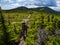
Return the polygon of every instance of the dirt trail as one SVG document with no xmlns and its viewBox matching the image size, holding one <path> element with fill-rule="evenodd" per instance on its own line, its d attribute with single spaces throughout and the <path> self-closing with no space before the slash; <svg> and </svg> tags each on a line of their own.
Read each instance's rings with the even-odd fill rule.
<svg viewBox="0 0 60 45">
<path fill-rule="evenodd" d="M 21 23 L 25 23 L 27 26 L 28 24 L 29 19 L 30 21 L 30 16 L 31 16 L 30 14 L 27 18 L 22 20 L 22 22 L 12 22 L 11 24 Z M 25 41 L 23 35 L 21 37 L 18 45 L 25 45 Z M 24 34 L 26 38 L 27 33 L 26 35 L 26 29 L 24 33 Z"/>
<path fill-rule="evenodd" d="M 20 39 L 20 41 L 18 45 L 25 45 L 25 41 L 23 35 L 22 35 Z M 23 19 L 22 23 L 25 22 L 23 23 L 28 23 L 29 19 L 30 19 L 30 15 L 25 19 Z M 24 33 L 25 33 L 24 36 L 25 34 L 25 38 L 26 36 L 26 29 Z"/>
<path fill-rule="evenodd" d="M 22 20 L 22 22 L 13 22 L 10 24 L 22 23 L 23 22 L 27 23 L 29 20 L 31 15 L 30 14 L 27 18 Z"/>
<path fill-rule="evenodd" d="M 18 45 L 24 45 L 25 41 L 24 40 L 22 36 Z"/>
</svg>

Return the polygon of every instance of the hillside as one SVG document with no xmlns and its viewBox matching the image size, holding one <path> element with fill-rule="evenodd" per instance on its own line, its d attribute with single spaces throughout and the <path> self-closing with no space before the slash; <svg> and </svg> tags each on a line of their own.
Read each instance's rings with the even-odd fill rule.
<svg viewBox="0 0 60 45">
<path fill-rule="evenodd" d="M 21 6 L 23 7 L 18 7 L 14 9 L 8 10 L 3 10 L 6 12 L 21 12 L 25 11 L 23 12 L 30 11 L 34 11 L 41 12 L 52 13 L 56 13 L 54 14 L 59 13 L 60 13 L 60 12 L 58 12 L 50 8 L 46 7 L 42 7 L 34 8 L 29 8 L 25 7 Z"/>
<path fill-rule="evenodd" d="M 19 7 L 11 10 L 5 10 L 6 13 L 5 14 L 2 10 L 2 14 L 0 9 L 0 45 L 15 45 L 22 44 L 20 43 L 24 44 L 25 42 L 25 45 L 40 45 L 41 42 L 41 45 L 60 45 L 60 32 L 59 34 L 60 30 L 60 14 L 54 14 L 56 13 L 54 12 L 58 13 L 57 12 L 53 10 L 47 7 L 43 7 L 33 8 Z M 26 23 L 29 25 L 26 25 L 26 26 L 30 26 L 29 27 L 27 31 L 22 31 L 24 30 L 22 29 L 26 30 L 23 28 L 25 28 L 25 24 L 24 25 L 22 28 L 23 23 L 21 22 L 26 22 L 22 20 L 28 20 L 28 19 L 30 20 Z M 22 38 L 24 35 L 22 34 L 26 34 L 25 37 L 27 38 L 22 39 Z M 21 43 L 20 42 L 21 40 Z"/>
</svg>

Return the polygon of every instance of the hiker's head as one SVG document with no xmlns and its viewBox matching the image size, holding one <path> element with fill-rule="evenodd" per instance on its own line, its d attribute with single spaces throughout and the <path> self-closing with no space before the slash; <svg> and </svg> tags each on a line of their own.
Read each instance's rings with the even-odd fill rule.
<svg viewBox="0 0 60 45">
<path fill-rule="evenodd" d="M 25 26 L 25 23 L 23 21 L 22 26 Z"/>
</svg>

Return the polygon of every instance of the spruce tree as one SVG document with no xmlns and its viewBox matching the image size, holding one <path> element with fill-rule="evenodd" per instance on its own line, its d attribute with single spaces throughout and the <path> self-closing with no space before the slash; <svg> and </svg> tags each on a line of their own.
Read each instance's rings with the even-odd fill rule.
<svg viewBox="0 0 60 45">
<path fill-rule="evenodd" d="M 6 27 L 4 18 L 2 14 L 1 7 L 0 8 L 0 20 L 1 28 L 3 32 L 3 39 L 4 45 L 9 45 L 9 35 L 7 31 L 7 27 Z"/>
<path fill-rule="evenodd" d="M 50 16 L 48 14 L 48 18 L 47 16 L 48 19 L 48 22 L 50 22 Z"/>
<path fill-rule="evenodd" d="M 41 20 L 42 18 L 41 22 L 42 20 L 41 25 L 42 30 L 44 27 L 44 16 L 41 16 Z"/>
<path fill-rule="evenodd" d="M 11 23 L 10 20 L 10 16 L 8 14 L 8 25 L 12 24 Z"/>
<path fill-rule="evenodd" d="M 51 20 L 53 23 L 54 17 L 54 15 L 51 16 Z"/>
<path fill-rule="evenodd" d="M 57 26 L 60 30 L 60 21 L 57 22 Z"/>
</svg>

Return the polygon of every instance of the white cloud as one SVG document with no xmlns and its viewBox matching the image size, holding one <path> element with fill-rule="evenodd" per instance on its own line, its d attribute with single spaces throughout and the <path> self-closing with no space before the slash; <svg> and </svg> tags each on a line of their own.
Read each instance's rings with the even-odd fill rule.
<svg viewBox="0 0 60 45">
<path fill-rule="evenodd" d="M 11 4 L 11 6 L 16 7 L 21 5 L 18 3 L 14 3 L 16 4 Z"/>
<path fill-rule="evenodd" d="M 42 5 L 46 5 L 47 6 L 48 5 L 48 2 L 50 4 L 50 0 L 15 0 L 15 3 L 14 0 L 1 0 L 2 2 L 7 2 L 7 4 L 6 5 L 2 5 L 2 9 L 12 9 L 12 8 L 15 8 L 20 6 L 24 6 L 29 8 L 36 8 L 36 7 L 42 6 Z M 46 5 L 47 4 L 47 5 Z"/>
<path fill-rule="evenodd" d="M 10 0 L 1 0 L 1 2 L 12 1 Z"/>
<path fill-rule="evenodd" d="M 1 0 L 1 2 L 5 2 L 12 3 L 15 1 L 11 0 Z"/>
<path fill-rule="evenodd" d="M 24 6 L 26 5 L 21 5 L 18 3 L 14 3 L 16 4 L 4 5 L 6 6 L 1 6 L 3 10 L 4 8 L 4 10 L 7 9 L 8 10 L 9 9 L 18 7 L 23 6 L 27 7 L 28 8 L 35 8 L 40 6 L 32 5 Z"/>
<path fill-rule="evenodd" d="M 1 3 L 0 5 L 1 7 Z"/>
<path fill-rule="evenodd" d="M 36 8 L 40 6 L 33 5 L 29 5 L 25 7 L 30 8 Z"/>
<path fill-rule="evenodd" d="M 56 0 L 57 6 L 55 7 L 49 7 L 57 11 L 60 11 L 60 0 Z"/>
<path fill-rule="evenodd" d="M 18 3 L 14 3 L 14 4 L 7 5 L 3 6 L 4 5 L 1 6 L 3 10 L 4 9 L 10 9 L 15 8 L 21 6 L 23 6 Z"/>
<path fill-rule="evenodd" d="M 60 11 L 60 6 L 56 7 L 49 7 L 52 9 L 58 11 Z"/>
<path fill-rule="evenodd" d="M 27 0 L 16 0 L 18 2 L 25 1 Z"/>
<path fill-rule="evenodd" d="M 55 2 L 57 3 L 57 6 L 60 6 L 60 1 Z"/>
</svg>

